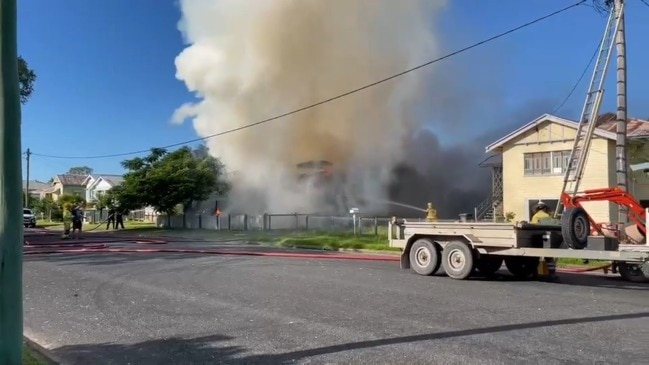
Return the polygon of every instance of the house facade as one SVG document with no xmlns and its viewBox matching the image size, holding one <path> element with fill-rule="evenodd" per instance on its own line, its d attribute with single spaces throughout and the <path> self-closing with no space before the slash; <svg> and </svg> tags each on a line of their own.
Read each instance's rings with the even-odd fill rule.
<svg viewBox="0 0 649 365">
<path fill-rule="evenodd" d="M 29 188 L 29 194 L 31 199 L 43 199 L 47 197 L 52 198 L 54 189 L 49 183 L 36 180 L 30 180 L 28 185 L 26 180 L 23 180 L 22 185 L 23 183 L 23 193 Z"/>
<path fill-rule="evenodd" d="M 53 178 L 52 187 L 52 198 L 56 201 L 60 196 L 65 195 L 77 195 L 85 198 L 85 181 L 88 175 L 60 174 L 62 175 L 57 175 Z"/>
<path fill-rule="evenodd" d="M 123 181 L 123 177 L 120 175 L 99 175 L 97 176 L 89 176 L 86 181 L 85 198 L 87 202 L 91 202 L 97 199 L 108 191 L 112 188 L 120 185 Z"/>
<path fill-rule="evenodd" d="M 576 122 L 548 114 L 544 114 L 486 147 L 486 152 L 500 156 L 491 160 L 500 161 L 500 166 L 491 166 L 495 169 L 500 168 L 502 181 L 493 183 L 501 185 L 500 201 L 494 201 L 493 205 L 500 204 L 503 215 L 514 213 L 513 221 L 530 220 L 533 206 L 541 199 L 552 209 L 556 208 L 563 184 L 564 175 L 566 170 L 578 127 Z M 615 122 L 609 119 L 597 127 L 592 142 L 583 178 L 579 190 L 612 187 L 616 186 L 615 139 Z M 583 205 L 595 220 L 601 222 L 613 222 L 617 220 L 618 209 L 616 205 L 608 202 L 588 202 Z M 642 203 L 649 203 L 649 180 L 645 173 L 630 173 L 628 190 Z M 633 119 L 628 124 L 629 138 L 649 138 L 649 122 Z"/>
</svg>

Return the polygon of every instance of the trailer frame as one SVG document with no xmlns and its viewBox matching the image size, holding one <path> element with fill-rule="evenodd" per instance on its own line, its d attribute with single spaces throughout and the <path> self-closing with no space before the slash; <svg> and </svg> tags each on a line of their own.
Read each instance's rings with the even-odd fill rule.
<svg viewBox="0 0 649 365">
<path fill-rule="evenodd" d="M 405 220 L 399 220 L 395 217 L 388 225 L 388 234 L 389 246 L 402 249 L 400 264 L 402 269 L 412 269 L 420 275 L 432 275 L 442 266 L 450 278 L 463 280 L 477 274 L 492 275 L 502 267 L 503 262 L 514 276 L 521 278 L 535 278 L 539 276 L 538 266 L 546 258 L 570 258 L 612 261 L 618 263 L 620 275 L 627 281 L 640 282 L 649 282 L 649 243 L 645 235 L 643 244 L 630 245 L 620 243 L 616 237 L 601 235 L 601 229 L 595 234 L 587 233 L 587 244 L 581 249 L 569 248 L 564 241 L 565 225 L 547 224 L 531 224 L 524 221 L 515 223 L 503 223 L 456 221 L 412 222 Z"/>
</svg>

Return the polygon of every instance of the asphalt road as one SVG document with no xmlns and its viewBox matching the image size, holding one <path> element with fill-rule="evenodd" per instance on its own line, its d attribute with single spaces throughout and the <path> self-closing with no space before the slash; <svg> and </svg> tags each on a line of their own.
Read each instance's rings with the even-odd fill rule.
<svg viewBox="0 0 649 365">
<path fill-rule="evenodd" d="M 276 258 L 209 256 L 176 254 L 85 254 L 76 255 L 28 256 L 24 266 L 25 333 L 49 349 L 57 358 L 71 364 L 304 364 L 505 364 L 532 363 L 555 364 L 646 364 L 649 357 L 649 286 L 627 284 L 614 279 L 562 273 L 562 283 L 471 280 L 456 281 L 443 276 L 423 277 L 399 269 L 398 263 L 390 262 L 284 259 Z"/>
</svg>

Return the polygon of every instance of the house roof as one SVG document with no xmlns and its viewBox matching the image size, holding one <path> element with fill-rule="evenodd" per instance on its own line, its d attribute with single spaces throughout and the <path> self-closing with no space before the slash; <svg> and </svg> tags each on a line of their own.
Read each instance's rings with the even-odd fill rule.
<svg viewBox="0 0 649 365">
<path fill-rule="evenodd" d="M 62 185 L 83 186 L 87 176 L 87 175 L 62 174 L 61 174 L 60 175 L 56 175 L 55 180 L 58 180 Z"/>
<path fill-rule="evenodd" d="M 119 175 L 100 175 L 102 176 L 95 175 L 98 176 L 94 181 L 87 186 L 88 189 L 92 189 L 98 185 L 101 181 L 105 181 L 106 182 L 112 187 L 120 185 L 123 181 L 124 180 L 123 176 Z"/>
<path fill-rule="evenodd" d="M 629 118 L 627 125 L 627 137 L 631 139 L 636 139 L 649 138 L 649 121 L 635 118 Z M 616 115 L 612 113 L 606 113 L 598 118 L 598 128 L 608 131 L 612 133 L 616 133 Z"/>
<path fill-rule="evenodd" d="M 478 166 L 481 167 L 485 167 L 502 166 L 503 159 L 502 158 L 502 154 L 493 154 L 488 157 L 484 160 L 479 163 Z"/>
<path fill-rule="evenodd" d="M 47 190 L 51 188 L 51 185 L 45 182 L 43 182 L 36 180 L 29 180 L 29 189 L 32 191 L 43 191 Z M 27 189 L 27 181 L 23 179 L 22 183 L 23 189 Z"/>
<path fill-rule="evenodd" d="M 549 114 L 544 114 L 539 117 L 496 141 L 486 147 L 486 153 L 491 152 L 532 129 L 546 122 L 550 122 L 562 125 L 571 128 L 578 129 L 578 122 Z M 608 139 L 615 140 L 616 134 L 615 115 L 611 113 L 606 113 L 599 117 L 597 122 L 598 126 L 595 130 L 595 135 L 599 137 Z M 644 120 L 632 118 L 628 120 L 627 129 L 627 137 L 632 138 L 649 138 L 649 122 Z"/>
</svg>

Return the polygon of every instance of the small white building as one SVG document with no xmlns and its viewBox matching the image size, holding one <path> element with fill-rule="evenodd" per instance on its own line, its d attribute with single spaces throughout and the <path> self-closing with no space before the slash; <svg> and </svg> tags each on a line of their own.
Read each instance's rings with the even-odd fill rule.
<svg viewBox="0 0 649 365">
<path fill-rule="evenodd" d="M 102 195 L 112 188 L 120 185 L 123 181 L 123 177 L 120 175 L 98 175 L 94 176 L 89 176 L 86 180 L 86 201 L 91 202 L 97 199 Z"/>
</svg>

